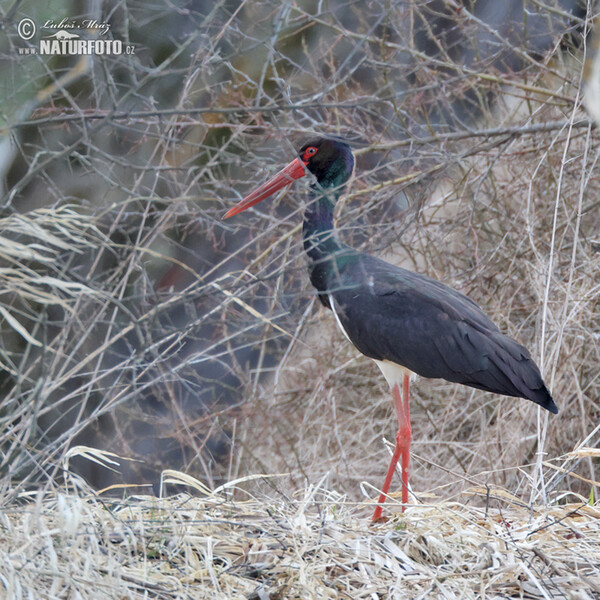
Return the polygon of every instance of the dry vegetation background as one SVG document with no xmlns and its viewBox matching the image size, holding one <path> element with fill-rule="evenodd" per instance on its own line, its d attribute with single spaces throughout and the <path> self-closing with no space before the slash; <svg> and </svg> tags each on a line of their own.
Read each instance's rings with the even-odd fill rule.
<svg viewBox="0 0 600 600">
<path fill-rule="evenodd" d="M 280 519 L 305 519 L 304 511 L 284 516 L 302 489 L 304 505 L 325 505 L 355 507 L 359 520 L 370 512 L 359 505 L 374 498 L 386 470 L 395 421 L 390 395 L 377 369 L 345 341 L 309 286 L 300 235 L 304 183 L 230 221 L 220 221 L 224 211 L 289 160 L 308 133 L 341 135 L 352 144 L 359 163 L 350 192 L 340 203 L 336 223 L 345 242 L 450 284 L 475 299 L 502 329 L 525 344 L 536 358 L 561 413 L 549 418 L 532 404 L 437 381 L 420 380 L 412 388 L 413 451 L 412 482 L 417 502 L 460 502 L 473 524 L 487 516 L 485 488 L 517 506 L 585 504 L 598 498 L 597 454 L 600 414 L 600 221 L 599 138 L 582 105 L 584 64 L 591 54 L 588 33 L 597 8 L 594 3 L 557 0 L 514 2 L 404 1 L 203 1 L 160 4 L 130 2 L 16 2 L 0 7 L 0 503 L 6 509 L 3 533 L 30 530 L 19 507 L 35 491 L 91 494 L 84 481 L 95 489 L 126 485 L 127 494 L 156 491 L 165 468 L 187 473 L 194 494 L 201 482 L 210 489 L 254 473 L 280 476 L 245 481 L 241 487 L 268 503 L 253 505 L 253 519 L 270 521 L 269 501 L 277 503 Z M 51 31 L 42 31 L 28 44 L 17 35 L 17 24 L 25 15 L 37 21 L 86 18 L 110 22 L 108 37 L 135 46 L 135 54 L 99 57 L 47 57 L 17 53 Z M 59 502 L 45 507 L 48 530 L 92 512 Z M 99 455 L 81 446 L 114 452 L 125 459 L 113 471 L 98 465 Z M 291 592 L 249 592 L 240 598 L 295 597 Z M 120 580 L 132 598 L 151 588 Z M 553 597 L 530 581 L 529 597 Z M 175 589 L 154 591 L 158 597 L 184 597 Z M 374 562 L 379 570 L 400 556 L 392 554 Z M 433 556 L 416 548 L 423 565 Z M 228 553 L 223 564 L 248 554 Z M 498 587 L 500 598 L 517 592 Z"/>
</svg>

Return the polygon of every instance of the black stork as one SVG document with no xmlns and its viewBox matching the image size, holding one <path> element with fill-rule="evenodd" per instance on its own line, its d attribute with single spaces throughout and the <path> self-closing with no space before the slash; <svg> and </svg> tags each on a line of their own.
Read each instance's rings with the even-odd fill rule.
<svg viewBox="0 0 600 600">
<path fill-rule="evenodd" d="M 558 409 L 543 381 L 539 370 L 526 348 L 502 333 L 485 315 L 475 302 L 451 288 L 426 276 L 409 271 L 352 248 L 341 242 L 333 225 L 334 207 L 354 169 L 354 158 L 348 144 L 336 138 L 317 138 L 302 146 L 296 159 L 227 212 L 224 219 L 240 213 L 310 172 L 317 178 L 311 186 L 311 198 L 305 209 L 303 228 L 304 248 L 310 260 L 310 279 L 322 304 L 332 311 L 344 334 L 360 352 L 375 361 L 390 386 L 399 425 L 395 448 L 372 520 L 379 520 L 397 463 L 401 456 L 403 510 L 408 501 L 408 474 L 411 433 L 409 402 L 409 382 L 412 373 L 428 378 L 439 378 L 499 394 L 527 399 L 556 414 Z"/>
</svg>

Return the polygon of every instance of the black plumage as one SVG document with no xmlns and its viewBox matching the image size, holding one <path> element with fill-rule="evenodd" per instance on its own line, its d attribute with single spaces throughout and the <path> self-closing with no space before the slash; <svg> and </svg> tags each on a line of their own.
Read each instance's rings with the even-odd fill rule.
<svg viewBox="0 0 600 600">
<path fill-rule="evenodd" d="M 328 308 L 332 308 L 329 297 L 333 298 L 333 306 L 348 337 L 360 352 L 372 359 L 394 362 L 423 377 L 443 379 L 499 394 L 526 398 L 554 413 L 558 411 L 535 363 L 526 348 L 502 333 L 485 315 L 476 303 L 461 293 L 430 278 L 393 265 L 369 255 L 340 247 L 336 253 L 311 265 L 311 279 Z"/>
<path fill-rule="evenodd" d="M 310 279 L 324 305 L 335 310 L 346 335 L 361 353 L 373 359 L 390 361 L 428 378 L 439 378 L 496 393 L 528 399 L 555 414 L 558 409 L 544 383 L 538 368 L 525 347 L 500 332 L 474 301 L 455 290 L 426 276 L 412 272 L 351 248 L 340 241 L 333 226 L 333 214 L 336 200 L 353 170 L 354 164 L 350 148 L 342 140 L 312 140 L 300 150 L 300 157 L 306 156 L 307 148 L 318 148 L 318 152 L 308 158 L 306 167 L 317 176 L 317 185 L 312 186 L 312 196 L 304 215 L 304 247 L 311 261 Z"/>
<path fill-rule="evenodd" d="M 335 203 L 353 172 L 354 159 L 348 144 L 338 139 L 325 138 L 312 140 L 300 149 L 298 158 L 232 208 L 224 217 L 232 216 L 254 205 L 305 174 L 306 169 L 316 177 L 310 200 L 305 209 L 303 230 L 304 248 L 310 260 L 310 278 L 323 305 L 332 310 L 345 334 L 360 352 L 376 361 L 390 385 L 398 421 L 396 445 L 373 517 L 374 522 L 382 518 L 382 509 L 397 463 L 401 459 L 403 508 L 408 501 L 408 475 L 411 438 L 408 370 L 428 378 L 439 378 L 495 393 L 528 399 L 555 414 L 558 409 L 543 381 L 539 369 L 524 346 L 500 332 L 471 299 L 444 284 L 353 249 L 341 242 L 333 225 Z"/>
</svg>

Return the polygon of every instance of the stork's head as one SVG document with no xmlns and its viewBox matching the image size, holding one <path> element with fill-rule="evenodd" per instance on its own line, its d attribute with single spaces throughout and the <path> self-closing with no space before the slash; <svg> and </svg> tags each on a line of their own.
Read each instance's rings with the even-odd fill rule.
<svg viewBox="0 0 600 600">
<path fill-rule="evenodd" d="M 305 175 L 308 169 L 315 176 L 319 185 L 324 188 L 338 188 L 344 185 L 351 176 L 354 168 L 354 158 L 348 144 L 341 140 L 333 138 L 315 138 L 304 144 L 300 149 L 296 158 L 269 180 L 251 193 L 225 214 L 223 218 L 228 218 L 241 212 L 267 198 L 282 188 Z"/>
</svg>

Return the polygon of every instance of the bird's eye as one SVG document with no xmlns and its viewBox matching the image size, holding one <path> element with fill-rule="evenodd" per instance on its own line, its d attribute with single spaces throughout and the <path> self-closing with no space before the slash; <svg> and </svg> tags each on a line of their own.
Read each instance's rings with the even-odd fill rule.
<svg viewBox="0 0 600 600">
<path fill-rule="evenodd" d="M 306 149 L 304 153 L 303 158 L 304 161 L 308 161 L 310 157 L 314 156 L 317 152 L 318 148 L 311 146 Z"/>
</svg>

